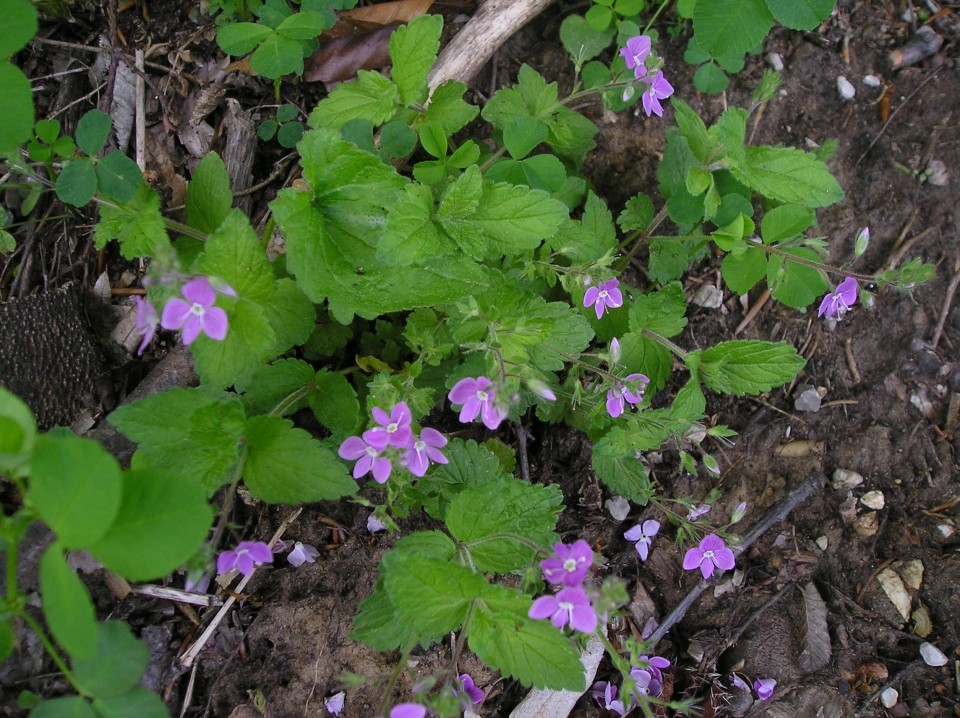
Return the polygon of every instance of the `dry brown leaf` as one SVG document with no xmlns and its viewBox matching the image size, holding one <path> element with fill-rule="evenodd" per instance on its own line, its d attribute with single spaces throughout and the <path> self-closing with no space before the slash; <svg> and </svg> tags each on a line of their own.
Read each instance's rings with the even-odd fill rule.
<svg viewBox="0 0 960 718">
<path fill-rule="evenodd" d="M 798 660 L 799 667 L 806 672 L 813 672 L 819 670 L 829 663 L 831 656 L 831 641 L 827 621 L 827 608 L 814 583 L 808 583 L 802 588 L 803 603 L 805 611 L 805 618 L 803 648 Z"/>
<path fill-rule="evenodd" d="M 389 65 L 389 39 L 392 32 L 400 24 L 391 24 L 361 35 L 338 38 L 322 42 L 318 50 L 307 60 L 303 80 L 309 82 L 336 82 L 352 79 L 360 69 L 373 70 Z"/>
<path fill-rule="evenodd" d="M 359 31 L 370 30 L 377 27 L 397 23 L 405 23 L 427 12 L 433 4 L 434 0 L 396 0 L 396 1 L 356 8 L 340 13 L 337 17 L 337 22 L 334 26 L 323 33 L 322 38 L 331 38 L 344 37 L 355 34 Z"/>
</svg>

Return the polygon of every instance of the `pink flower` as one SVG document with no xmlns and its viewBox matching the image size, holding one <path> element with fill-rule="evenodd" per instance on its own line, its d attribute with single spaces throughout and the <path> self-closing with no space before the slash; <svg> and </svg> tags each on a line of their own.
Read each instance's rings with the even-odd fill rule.
<svg viewBox="0 0 960 718">
<path fill-rule="evenodd" d="M 604 313 L 607 308 L 618 308 L 622 306 L 623 302 L 622 293 L 618 288 L 619 282 L 615 277 L 602 282 L 596 286 L 591 286 L 585 293 L 583 303 L 584 307 L 594 306 L 597 319 L 601 319 Z"/>
<path fill-rule="evenodd" d="M 382 409 L 376 406 L 372 410 L 373 418 L 379 425 L 363 433 L 363 440 L 380 451 L 382 451 L 388 446 L 395 448 L 408 448 L 412 441 L 411 421 L 412 417 L 408 405 L 404 402 L 400 402 L 393 407 L 389 415 Z"/>
<path fill-rule="evenodd" d="M 767 700 L 772 697 L 777 683 L 777 681 L 771 678 L 764 679 L 758 679 L 754 681 L 753 687 L 756 692 L 759 699 L 762 700 Z"/>
<path fill-rule="evenodd" d="M 343 459 L 356 462 L 353 471 L 353 478 L 358 479 L 371 471 L 375 481 L 381 484 L 386 482 L 391 474 L 392 468 L 390 460 L 380 455 L 381 450 L 367 442 L 361 437 L 353 436 L 346 439 L 339 447 L 338 454 Z"/>
<path fill-rule="evenodd" d="M 622 701 L 617 699 L 618 688 L 613 684 L 605 681 L 599 681 L 594 683 L 590 691 L 591 696 L 595 699 L 598 704 L 606 710 L 614 712 L 620 716 L 624 716 L 627 710 Z"/>
<path fill-rule="evenodd" d="M 159 319 L 156 310 L 150 301 L 143 299 L 136 295 L 134 299 L 136 306 L 136 329 L 142 333 L 142 339 L 136 354 L 141 355 L 153 339 L 155 334 Z"/>
<path fill-rule="evenodd" d="M 496 405 L 496 392 L 490 379 L 484 376 L 474 378 L 466 378 L 457 382 L 447 396 L 453 405 L 462 405 L 458 419 L 462 423 L 468 423 L 472 421 L 479 415 L 487 429 L 495 430 L 508 414 Z"/>
<path fill-rule="evenodd" d="M 674 88 L 664 77 L 662 70 L 658 70 L 657 74 L 654 78 L 648 77 L 643 77 L 642 82 L 646 83 L 650 86 L 644 91 L 642 98 L 642 102 L 645 113 L 649 117 L 652 113 L 662 118 L 663 110 L 660 100 L 670 97 L 674 92 Z"/>
<path fill-rule="evenodd" d="M 639 35 L 628 39 L 624 48 L 621 48 L 619 54 L 624 57 L 627 68 L 634 70 L 635 78 L 642 78 L 646 73 L 645 61 L 651 50 L 652 43 L 651 38 L 645 35 Z"/>
<path fill-rule="evenodd" d="M 578 540 L 571 545 L 559 543 L 554 546 L 555 555 L 545 560 L 540 563 L 544 578 L 550 584 L 563 584 L 567 586 L 579 586 L 583 581 L 587 572 L 592 565 L 593 553 L 588 543 L 583 540 Z"/>
<path fill-rule="evenodd" d="M 543 596 L 534 601 L 528 613 L 529 617 L 536 620 L 550 618 L 552 624 L 557 628 L 562 628 L 569 623 L 573 629 L 585 633 L 592 633 L 596 628 L 598 621 L 597 616 L 584 589 L 580 587 L 568 587 L 563 589 L 556 594 Z"/>
<path fill-rule="evenodd" d="M 390 712 L 390 718 L 425 718 L 427 711 L 425 707 L 416 703 L 401 703 L 393 707 Z"/>
<path fill-rule="evenodd" d="M 215 306 L 216 294 L 206 277 L 197 277 L 186 283 L 182 289 L 183 299 L 177 297 L 169 300 L 164 307 L 160 323 L 164 329 L 173 330 L 183 329 L 183 343 L 188 346 L 202 333 L 217 341 L 222 341 L 226 336 L 228 328 L 228 319 L 223 309 Z"/>
<path fill-rule="evenodd" d="M 836 287 L 835 291 L 827 294 L 821 302 L 818 313 L 818 317 L 826 316 L 840 320 L 856 301 L 858 294 L 858 286 L 855 278 L 847 277 Z"/>
<path fill-rule="evenodd" d="M 711 510 L 711 506 L 706 504 L 701 504 L 689 510 L 687 517 L 687 521 L 695 521 L 707 513 Z"/>
<path fill-rule="evenodd" d="M 245 541 L 239 543 L 235 549 L 222 552 L 217 559 L 217 575 L 226 573 L 235 567 L 243 576 L 248 576 L 253 572 L 255 565 L 270 564 L 273 560 L 273 554 L 269 546 L 263 542 L 249 542 Z"/>
<path fill-rule="evenodd" d="M 476 686 L 472 677 L 468 674 L 460 674 L 457 679 L 459 684 L 456 694 L 460 696 L 461 700 L 464 704 L 464 708 L 481 703 L 484 699 L 485 695 L 483 690 Z"/>
<path fill-rule="evenodd" d="M 704 578 L 709 579 L 713 574 L 715 566 L 723 571 L 734 569 L 735 561 L 733 553 L 721 538 L 715 534 L 711 533 L 703 538 L 698 547 L 689 549 L 684 556 L 683 565 L 684 570 L 693 570 L 699 568 Z"/>
<path fill-rule="evenodd" d="M 404 464 L 411 473 L 418 477 L 424 476 L 431 461 L 440 464 L 447 464 L 448 460 L 439 449 L 447 445 L 447 439 L 437 430 L 430 428 L 424 428 L 419 437 L 412 437 L 409 447 L 403 457 Z"/>
<path fill-rule="evenodd" d="M 617 418 L 624 412 L 626 403 L 635 406 L 642 403 L 645 389 L 649 381 L 648 377 L 639 373 L 632 373 L 625 378 L 626 384 L 616 381 L 612 389 L 607 391 L 606 409 L 611 418 Z M 628 385 L 633 385 L 636 391 L 632 390 Z"/>
<path fill-rule="evenodd" d="M 314 563 L 316 558 L 319 556 L 319 551 L 314 547 L 297 541 L 293 549 L 287 557 L 287 561 L 295 567 L 299 567 L 305 563 Z"/>
<path fill-rule="evenodd" d="M 339 716 L 344 707 L 345 697 L 345 691 L 340 691 L 335 694 L 324 699 L 324 706 L 329 713 L 334 716 Z"/>
<path fill-rule="evenodd" d="M 635 682 L 633 690 L 634 694 L 638 696 L 649 696 L 656 697 L 660 695 L 662 688 L 662 679 L 656 678 L 650 669 L 645 669 L 633 667 L 630 672 L 631 677 Z"/>
<path fill-rule="evenodd" d="M 647 561 L 649 550 L 653 538 L 658 532 L 661 524 L 655 520 L 647 520 L 640 524 L 636 525 L 624 533 L 624 538 L 635 543 L 635 548 L 639 555 L 642 561 Z"/>
<path fill-rule="evenodd" d="M 376 517 L 375 513 L 371 513 L 367 519 L 366 525 L 368 532 L 372 534 L 375 533 L 386 530 L 386 524 Z"/>
</svg>

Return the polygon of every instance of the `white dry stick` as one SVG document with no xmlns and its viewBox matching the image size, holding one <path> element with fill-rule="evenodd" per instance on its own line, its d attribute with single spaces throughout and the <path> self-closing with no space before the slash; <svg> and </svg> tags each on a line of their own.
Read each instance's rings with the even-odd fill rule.
<svg viewBox="0 0 960 718">
<path fill-rule="evenodd" d="M 144 54 L 142 49 L 136 49 L 135 54 L 135 65 L 138 71 L 135 80 L 136 111 L 135 124 L 135 160 L 142 173 L 145 171 L 146 154 L 145 143 L 146 122 L 145 115 L 145 83 L 143 75 L 144 71 Z"/>
<path fill-rule="evenodd" d="M 244 577 L 234 590 L 234 594 L 229 596 L 214 618 L 196 641 L 181 657 L 181 662 L 184 667 L 190 668 L 193 664 L 206 643 L 211 637 L 236 600 L 235 596 L 241 593 L 256 572 L 256 567 L 249 575 Z M 279 527 L 268 543 L 271 547 L 280 539 L 287 529 L 296 519 L 302 511 L 302 506 L 290 514 Z"/>
<path fill-rule="evenodd" d="M 446 81 L 453 79 L 467 84 L 507 39 L 551 4 L 554 0 L 486 0 L 471 19 L 450 43 L 440 53 L 436 64 L 427 79 L 431 92 Z"/>
</svg>

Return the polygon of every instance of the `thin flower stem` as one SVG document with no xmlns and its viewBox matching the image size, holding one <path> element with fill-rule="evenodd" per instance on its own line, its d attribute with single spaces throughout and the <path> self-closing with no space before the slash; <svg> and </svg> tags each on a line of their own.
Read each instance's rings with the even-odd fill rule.
<svg viewBox="0 0 960 718">
<path fill-rule="evenodd" d="M 647 34 L 659 15 L 665 8 L 670 2 L 670 0 L 662 0 L 659 7 L 653 14 L 644 28 L 642 34 Z"/>
<path fill-rule="evenodd" d="M 77 681 L 72 672 L 38 622 L 24 610 L 18 608 L 17 613 L 38 637 L 57 667 L 78 694 L 85 698 L 91 697 L 80 685 Z"/>
<path fill-rule="evenodd" d="M 676 344 L 659 334 L 649 329 L 645 328 L 641 329 L 641 333 L 648 338 L 660 344 L 669 350 L 682 360 L 686 360 L 688 353 Z"/>
<path fill-rule="evenodd" d="M 622 249 L 633 241 L 633 245 L 628 253 L 620 260 L 621 270 L 627 266 L 631 261 L 643 242 L 648 241 L 653 233 L 657 228 L 666 218 L 668 213 L 666 205 L 664 205 L 645 230 L 633 233 L 629 236 L 619 245 L 618 249 Z"/>
<path fill-rule="evenodd" d="M 403 648 L 402 654 L 395 668 L 389 677 L 387 685 L 384 690 L 383 696 L 378 710 L 377 715 L 383 716 L 387 715 L 390 707 L 392 695 L 400 675 L 406 665 L 407 661 L 412 650 L 416 643 L 415 639 Z"/>
<path fill-rule="evenodd" d="M 837 274 L 847 277 L 852 277 L 864 282 L 876 282 L 876 276 L 854 272 L 829 265 L 817 261 L 799 257 L 789 253 L 773 245 L 760 244 L 748 242 L 747 247 L 761 250 L 768 254 L 775 254 L 793 262 L 832 274 Z"/>
<path fill-rule="evenodd" d="M 293 391 L 275 405 L 268 415 L 273 416 L 282 417 L 284 413 L 295 403 L 309 394 L 316 386 L 312 383 L 304 385 Z"/>
<path fill-rule="evenodd" d="M 521 544 L 531 549 L 538 554 L 547 555 L 547 551 L 541 546 L 523 536 L 507 532 L 488 535 L 465 543 L 465 547 L 475 547 L 491 541 L 504 540 L 511 540 Z"/>
<path fill-rule="evenodd" d="M 17 587 L 17 571 L 19 540 L 8 541 L 7 551 L 6 570 L 7 600 L 9 608 L 18 605 L 19 597 Z"/>
</svg>

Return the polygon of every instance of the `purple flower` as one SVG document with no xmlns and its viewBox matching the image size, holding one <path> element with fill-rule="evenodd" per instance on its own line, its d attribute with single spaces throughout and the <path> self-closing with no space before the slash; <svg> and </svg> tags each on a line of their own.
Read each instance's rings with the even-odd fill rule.
<svg viewBox="0 0 960 718">
<path fill-rule="evenodd" d="M 660 695 L 662 688 L 662 680 L 655 677 L 651 671 L 652 670 L 633 667 L 630 672 L 631 677 L 635 682 L 633 691 L 636 696 L 655 697 Z"/>
<path fill-rule="evenodd" d="M 319 556 L 319 551 L 314 547 L 297 541 L 293 549 L 287 557 L 287 561 L 295 567 L 299 567 L 305 563 L 314 563 L 316 558 Z"/>
<path fill-rule="evenodd" d="M 750 687 L 737 673 L 732 673 L 729 675 L 731 684 L 741 692 L 750 692 Z"/>
<path fill-rule="evenodd" d="M 255 565 L 270 564 L 273 560 L 273 554 L 269 546 L 263 542 L 249 542 L 245 541 L 239 543 L 236 549 L 222 552 L 217 559 L 217 575 L 224 574 L 235 568 L 244 576 L 248 576 L 253 572 Z"/>
<path fill-rule="evenodd" d="M 556 395 L 543 381 L 534 378 L 526 380 L 530 390 L 537 395 L 551 402 L 556 401 Z"/>
<path fill-rule="evenodd" d="M 156 310 L 150 301 L 143 299 L 136 295 L 134 298 L 136 305 L 136 329 L 142 333 L 142 339 L 136 354 L 141 355 L 149 344 L 153 340 L 159 320 Z"/>
<path fill-rule="evenodd" d="M 378 519 L 374 513 L 371 513 L 367 519 L 366 525 L 368 532 L 372 534 L 375 533 L 386 530 L 387 527 L 385 523 Z"/>
<path fill-rule="evenodd" d="M 412 441 L 412 431 L 410 426 L 412 417 L 408 405 L 404 402 L 400 402 L 393 407 L 389 415 L 382 409 L 376 406 L 372 410 L 373 418 L 379 425 L 363 433 L 363 440 L 371 446 L 375 447 L 378 451 L 382 451 L 388 446 L 395 448 L 408 448 Z"/>
<path fill-rule="evenodd" d="M 356 461 L 353 471 L 353 477 L 357 479 L 372 471 L 375 482 L 382 484 L 386 482 L 391 474 L 392 468 L 390 460 L 380 455 L 380 449 L 369 444 L 361 437 L 353 436 L 346 439 L 339 447 L 338 455 L 345 460 Z"/>
<path fill-rule="evenodd" d="M 687 521 L 695 521 L 710 511 L 711 506 L 706 504 L 701 504 L 689 510 L 687 517 Z"/>
<path fill-rule="evenodd" d="M 649 657 L 644 655 L 638 657 L 637 662 L 639 664 L 637 667 L 650 673 L 651 676 L 656 679 L 662 684 L 663 682 L 663 675 L 662 671 L 670 667 L 671 663 L 668 659 L 658 656 Z"/>
<path fill-rule="evenodd" d="M 563 628 L 568 622 L 573 629 L 585 633 L 592 633 L 596 628 L 598 621 L 597 616 L 584 589 L 578 586 L 564 588 L 554 595 L 542 596 L 534 601 L 527 616 L 534 619 L 541 619 L 550 618 L 552 624 L 557 628 Z"/>
<path fill-rule="evenodd" d="M 648 77 L 643 77 L 642 82 L 647 83 L 650 87 L 643 92 L 642 101 L 644 111 L 648 117 L 654 114 L 662 118 L 663 110 L 660 100 L 670 97 L 673 93 L 674 89 L 670 83 L 664 78 L 662 70 L 658 70 L 657 74 L 654 78 Z"/>
<path fill-rule="evenodd" d="M 634 70 L 635 78 L 642 78 L 646 73 L 645 61 L 651 49 L 652 44 L 650 36 L 640 35 L 628 39 L 625 47 L 621 49 L 619 54 L 624 58 L 628 69 Z"/>
<path fill-rule="evenodd" d="M 693 570 L 699 568 L 704 578 L 708 579 L 712 576 L 715 568 L 719 568 L 723 571 L 734 569 L 735 559 L 732 551 L 727 547 L 722 539 L 715 534 L 711 533 L 703 538 L 698 547 L 689 549 L 684 556 L 683 565 L 684 570 Z"/>
<path fill-rule="evenodd" d="M 483 690 L 476 686 L 472 678 L 469 674 L 460 674 L 457 679 L 459 685 L 455 693 L 460 696 L 465 708 L 481 703 L 484 699 L 485 695 Z"/>
<path fill-rule="evenodd" d="M 334 716 L 339 716 L 343 709 L 345 700 L 345 691 L 340 691 L 337 693 L 324 699 L 324 704 L 327 711 Z"/>
<path fill-rule="evenodd" d="M 617 418 L 625 411 L 625 403 L 635 406 L 642 403 L 645 389 L 649 381 L 648 377 L 639 373 L 634 373 L 627 376 L 624 380 L 627 384 L 616 381 L 613 388 L 607 391 L 606 409 L 611 418 Z M 637 392 L 630 389 L 628 384 L 636 384 Z"/>
<path fill-rule="evenodd" d="M 437 430 L 430 428 L 424 428 L 419 437 L 413 438 L 403 457 L 403 461 L 410 472 L 417 477 L 421 477 L 425 475 L 431 461 L 440 464 L 445 464 L 449 461 L 439 449 L 447 444 L 447 439 Z"/>
<path fill-rule="evenodd" d="M 621 347 L 618 339 L 615 337 L 611 339 L 609 346 L 609 358 L 610 356 L 609 364 L 613 365 L 617 363 L 621 356 Z"/>
<path fill-rule="evenodd" d="M 583 303 L 584 307 L 594 306 L 598 321 L 602 316 L 607 308 L 617 308 L 622 306 L 623 302 L 622 293 L 618 288 L 619 282 L 616 278 L 612 278 L 603 282 L 596 286 L 589 287 L 585 293 Z"/>
<path fill-rule="evenodd" d="M 427 711 L 425 707 L 416 703 L 401 703 L 393 707 L 390 712 L 390 718 L 425 718 Z"/>
<path fill-rule="evenodd" d="M 217 341 L 222 341 L 226 336 L 228 328 L 228 319 L 224 310 L 215 306 L 216 294 L 206 277 L 197 277 L 186 283 L 182 289 L 183 299 L 177 297 L 169 300 L 164 307 L 160 323 L 164 329 L 173 330 L 183 329 L 183 343 L 188 346 L 202 333 Z"/>
<path fill-rule="evenodd" d="M 508 414 L 496 405 L 496 392 L 490 379 L 484 376 L 475 378 L 466 378 L 457 382 L 447 396 L 452 404 L 462 405 L 459 417 L 460 423 L 468 423 L 472 421 L 479 415 L 487 429 L 495 430 Z"/>
<path fill-rule="evenodd" d="M 847 277 L 836 287 L 835 291 L 827 294 L 821 302 L 818 313 L 818 317 L 826 316 L 830 318 L 842 319 L 843 316 L 857 300 L 858 292 L 857 280 L 852 277 Z"/>
<path fill-rule="evenodd" d="M 571 545 L 559 543 L 554 546 L 555 555 L 541 562 L 540 564 L 545 580 L 551 584 L 563 584 L 571 587 L 580 585 L 592 563 L 593 553 L 588 543 L 583 540 L 578 540 Z"/>
<path fill-rule="evenodd" d="M 616 699 L 618 691 L 616 686 L 611 683 L 604 681 L 598 681 L 592 687 L 590 693 L 600 706 L 607 710 L 614 712 L 621 716 L 625 715 L 627 711 L 622 701 Z"/>
<path fill-rule="evenodd" d="M 652 539 L 658 532 L 660 528 L 660 523 L 655 520 L 645 520 L 642 525 L 638 524 L 624 533 L 624 538 L 635 543 L 635 548 L 643 562 L 647 560 Z"/>
<path fill-rule="evenodd" d="M 771 678 L 766 678 L 764 679 L 756 679 L 754 682 L 753 687 L 756 692 L 759 699 L 765 701 L 772 697 L 777 683 L 777 681 Z"/>
<path fill-rule="evenodd" d="M 747 510 L 748 506 L 747 502 L 740 502 L 735 508 L 731 516 L 730 524 L 735 524 L 739 522 L 744 516 Z"/>
</svg>

